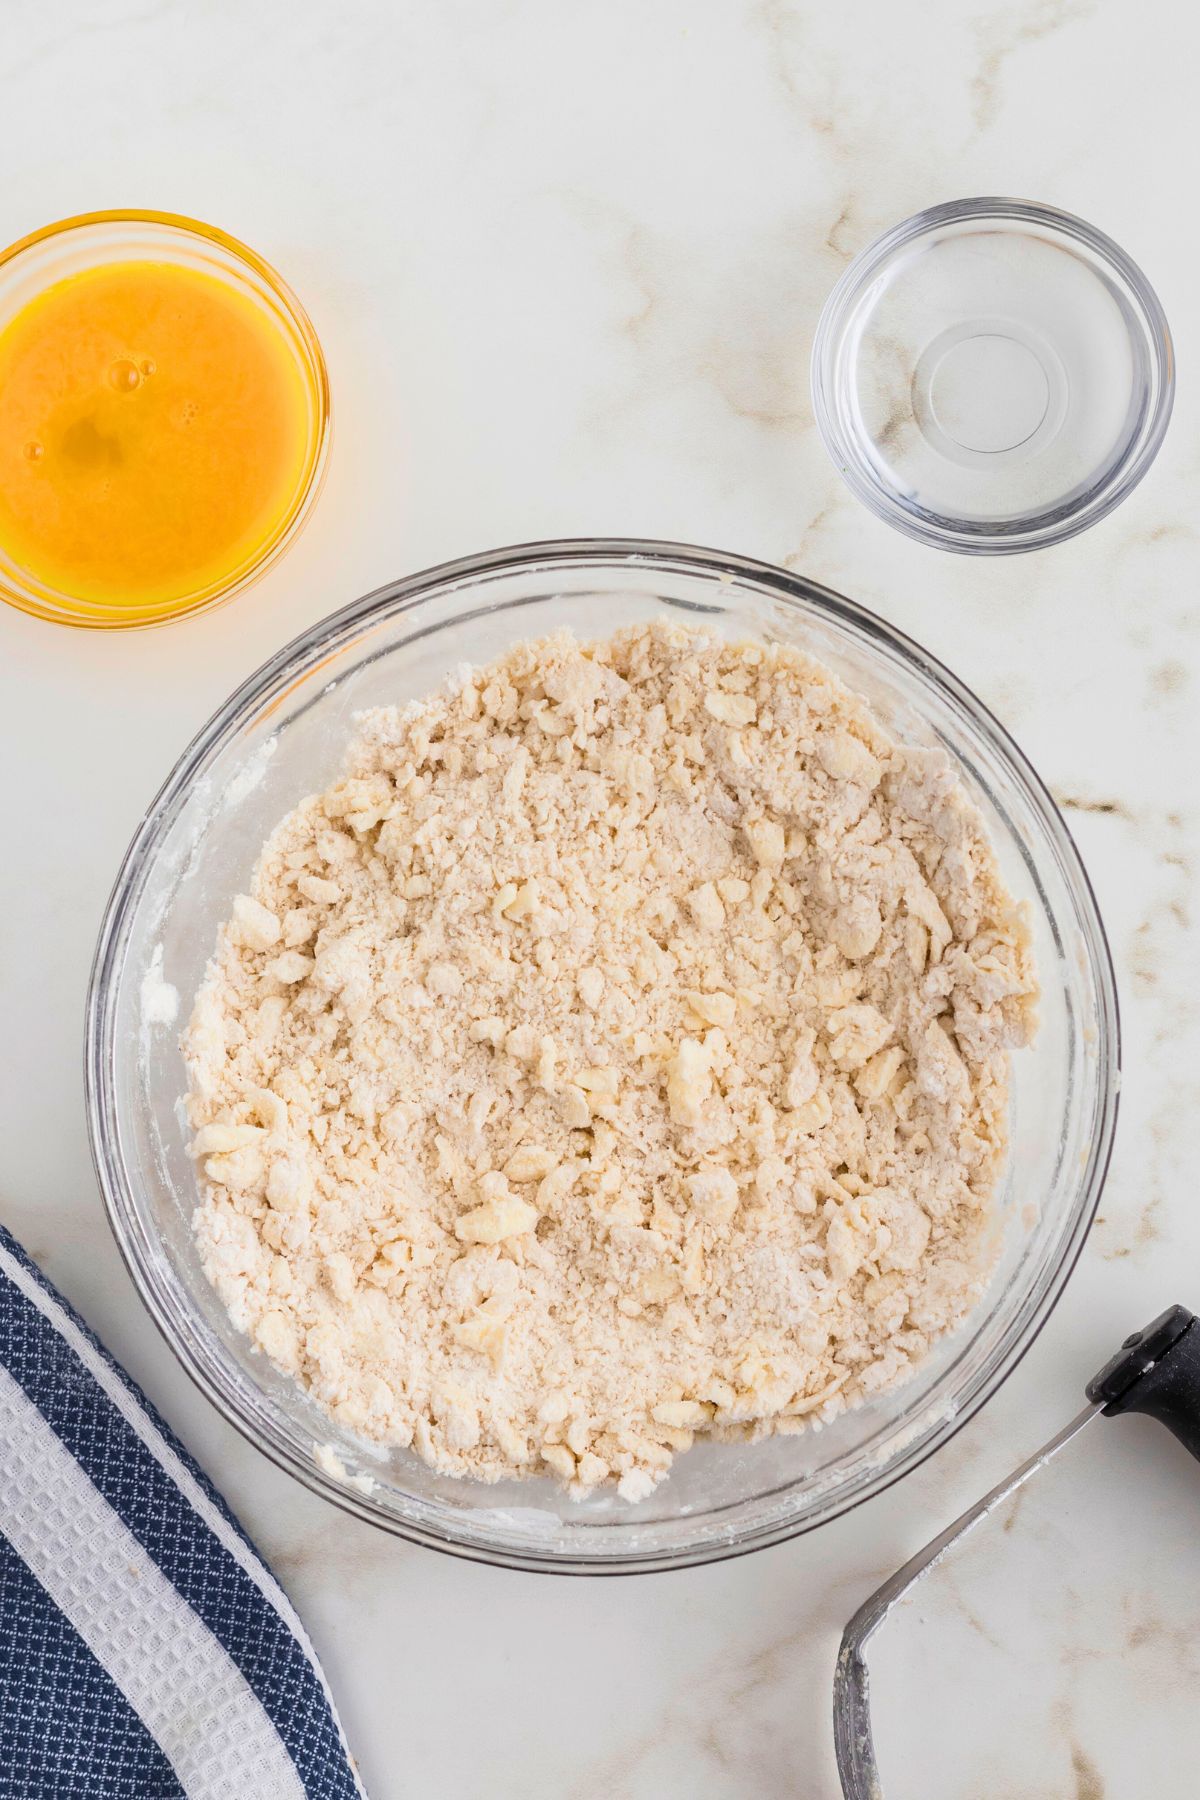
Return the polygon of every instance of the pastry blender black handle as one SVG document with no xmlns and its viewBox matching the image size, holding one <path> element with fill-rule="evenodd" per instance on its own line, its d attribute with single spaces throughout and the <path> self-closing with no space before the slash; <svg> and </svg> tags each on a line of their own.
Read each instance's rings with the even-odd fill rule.
<svg viewBox="0 0 1200 1800">
<path fill-rule="evenodd" d="M 1200 1321 L 1183 1306 L 1170 1307 L 1143 1330 L 1128 1337 L 1118 1352 L 1087 1386 L 1088 1397 L 1102 1408 L 1106 1417 L 1133 1412 L 1146 1414 L 1161 1421 L 1190 1453 L 1200 1461 Z"/>
</svg>

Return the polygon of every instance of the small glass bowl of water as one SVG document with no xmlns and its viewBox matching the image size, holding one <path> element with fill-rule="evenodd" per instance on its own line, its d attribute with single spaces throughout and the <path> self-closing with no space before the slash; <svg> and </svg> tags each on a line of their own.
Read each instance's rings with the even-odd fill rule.
<svg viewBox="0 0 1200 1800">
<path fill-rule="evenodd" d="M 1111 240 L 1084 221 L 1055 209 L 1004 198 L 979 198 L 938 205 L 902 223 L 872 243 L 850 265 L 825 304 L 814 343 L 812 377 L 817 422 L 828 451 L 853 492 L 880 517 L 921 542 L 965 553 L 1014 553 L 1062 541 L 1103 518 L 1129 494 L 1156 456 L 1169 422 L 1174 392 L 1174 357 L 1169 328 L 1157 296 L 1137 265 Z"/>
</svg>

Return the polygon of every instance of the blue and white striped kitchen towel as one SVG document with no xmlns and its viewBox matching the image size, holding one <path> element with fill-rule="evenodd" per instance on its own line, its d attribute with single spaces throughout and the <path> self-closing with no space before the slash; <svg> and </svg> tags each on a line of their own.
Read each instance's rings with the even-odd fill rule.
<svg viewBox="0 0 1200 1800">
<path fill-rule="evenodd" d="M 215 1489 L 128 1377 L 0 1226 L 0 1800 L 365 1800 L 320 1666 L 296 1613 Z"/>
</svg>

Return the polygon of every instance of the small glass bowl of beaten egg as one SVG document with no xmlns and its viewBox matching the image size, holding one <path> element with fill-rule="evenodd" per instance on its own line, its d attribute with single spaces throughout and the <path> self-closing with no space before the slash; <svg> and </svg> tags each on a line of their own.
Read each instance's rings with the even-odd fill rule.
<svg viewBox="0 0 1200 1800">
<path fill-rule="evenodd" d="M 274 270 L 253 251 L 213 227 L 162 212 L 90 213 L 49 226 L 0 253 L 0 598 L 41 617 L 92 627 L 127 627 L 165 621 L 223 602 L 263 572 L 295 537 L 315 501 L 326 462 L 330 419 L 328 381 L 320 345 L 302 306 Z"/>
</svg>

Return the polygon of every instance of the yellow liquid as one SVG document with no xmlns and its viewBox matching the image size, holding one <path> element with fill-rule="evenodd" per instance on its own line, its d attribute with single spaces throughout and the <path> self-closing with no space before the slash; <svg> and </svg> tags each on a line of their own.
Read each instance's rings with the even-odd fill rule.
<svg viewBox="0 0 1200 1800">
<path fill-rule="evenodd" d="M 0 333 L 0 549 L 16 569 L 50 590 L 123 618 L 166 616 L 223 587 L 253 561 L 289 518 L 306 482 L 312 400 L 303 369 L 279 321 L 219 276 L 170 263 L 133 261 L 102 265 L 70 277 L 38 294 Z"/>
</svg>

